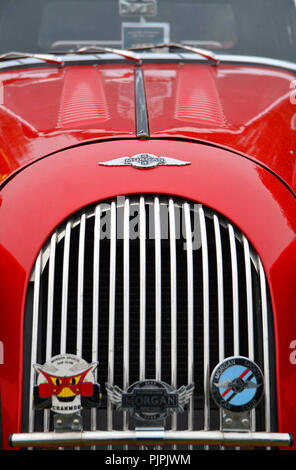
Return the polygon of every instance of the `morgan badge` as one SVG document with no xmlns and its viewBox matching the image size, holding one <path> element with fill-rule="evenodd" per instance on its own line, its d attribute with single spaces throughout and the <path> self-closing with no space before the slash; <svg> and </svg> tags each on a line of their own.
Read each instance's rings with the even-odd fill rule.
<svg viewBox="0 0 296 470">
<path fill-rule="evenodd" d="M 154 168 L 160 166 L 180 166 L 189 165 L 192 163 L 185 161 L 171 158 L 164 156 L 159 157 L 155 155 L 147 153 L 143 153 L 128 157 L 128 156 L 104 162 L 100 162 L 97 164 L 104 166 L 131 166 L 140 169 L 147 169 Z"/>
<path fill-rule="evenodd" d="M 115 405 L 117 410 L 128 410 L 130 414 L 140 421 L 156 421 L 163 420 L 175 411 L 179 413 L 184 411 L 185 406 L 193 395 L 194 384 L 183 386 L 176 390 L 166 383 L 161 381 L 149 379 L 139 381 L 130 386 L 125 392 L 119 387 L 106 384 L 106 388 L 108 397 L 113 405 Z"/>
</svg>

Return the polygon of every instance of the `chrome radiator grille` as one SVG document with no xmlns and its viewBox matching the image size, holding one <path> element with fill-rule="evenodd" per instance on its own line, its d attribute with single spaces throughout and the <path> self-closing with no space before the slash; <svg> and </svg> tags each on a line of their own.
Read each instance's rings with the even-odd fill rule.
<svg viewBox="0 0 296 470">
<path fill-rule="evenodd" d="M 185 412 L 166 419 L 166 429 L 219 429 L 220 412 L 210 398 L 209 377 L 216 364 L 224 358 L 235 355 L 247 356 L 260 366 L 265 376 L 265 397 L 252 416 L 252 431 L 275 431 L 274 363 L 273 356 L 272 320 L 264 271 L 260 259 L 244 235 L 223 216 L 204 206 L 172 197 L 148 196 L 123 197 L 100 203 L 73 216 L 56 229 L 37 257 L 28 290 L 25 326 L 23 432 L 52 430 L 52 417 L 49 411 L 34 411 L 32 404 L 32 393 L 36 378 L 32 365 L 37 363 L 42 364 L 55 355 L 67 352 L 81 357 L 89 362 L 98 361 L 97 380 L 102 385 L 103 401 L 99 410 L 83 410 L 84 429 L 94 430 L 133 429 L 134 421 L 124 412 L 115 411 L 106 397 L 105 383 L 115 384 L 124 389 L 136 381 L 151 378 L 167 382 L 175 388 L 195 382 L 195 393 Z"/>
</svg>

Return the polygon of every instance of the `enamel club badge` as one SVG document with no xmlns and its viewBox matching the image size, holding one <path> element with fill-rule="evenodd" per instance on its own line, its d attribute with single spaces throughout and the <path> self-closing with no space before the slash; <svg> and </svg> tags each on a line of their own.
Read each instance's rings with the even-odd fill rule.
<svg viewBox="0 0 296 470">
<path fill-rule="evenodd" d="M 83 407 L 96 407 L 100 405 L 101 396 L 99 384 L 95 382 L 94 372 L 97 366 L 97 363 L 88 364 L 85 360 L 70 354 L 64 354 L 53 357 L 43 365 L 35 364 L 34 368 L 37 374 L 37 384 L 34 388 L 34 405 L 36 409 L 50 409 L 54 412 L 60 414 L 67 414 L 79 412 Z"/>
<path fill-rule="evenodd" d="M 232 412 L 241 412 L 248 411 L 256 407 L 259 403 L 263 395 L 264 389 L 264 382 L 263 375 L 260 369 L 255 363 L 244 357 L 237 356 L 228 358 L 217 365 L 212 374 L 210 384 L 212 396 L 217 405 Z"/>
</svg>

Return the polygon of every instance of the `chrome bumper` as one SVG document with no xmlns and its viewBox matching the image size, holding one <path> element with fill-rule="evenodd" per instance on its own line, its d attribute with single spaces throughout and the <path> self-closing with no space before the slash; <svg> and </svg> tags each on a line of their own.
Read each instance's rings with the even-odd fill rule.
<svg viewBox="0 0 296 470">
<path fill-rule="evenodd" d="M 194 445 L 205 445 L 251 447 L 288 447 L 292 445 L 293 438 L 291 434 L 287 433 L 245 432 L 200 431 L 167 431 L 160 429 L 153 429 L 149 430 L 119 431 L 92 431 L 70 432 L 40 432 L 12 434 L 10 437 L 10 447 L 55 447 L 101 445 L 121 445 L 125 444 L 142 445 L 172 445 L 176 444 L 183 445 L 189 444 Z"/>
</svg>

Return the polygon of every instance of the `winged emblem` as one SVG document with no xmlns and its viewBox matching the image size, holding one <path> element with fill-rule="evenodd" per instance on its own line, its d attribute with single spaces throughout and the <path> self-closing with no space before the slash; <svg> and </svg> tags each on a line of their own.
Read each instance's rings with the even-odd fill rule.
<svg viewBox="0 0 296 470">
<path fill-rule="evenodd" d="M 117 408 L 115 409 L 120 409 L 122 405 L 122 397 L 124 393 L 124 391 L 119 387 L 117 385 L 113 386 L 106 384 L 106 387 L 107 395 L 112 404 Z"/>
<path fill-rule="evenodd" d="M 176 392 L 178 396 L 178 412 L 183 412 L 184 410 L 185 405 L 189 402 L 193 395 L 194 389 L 194 384 L 190 384 L 186 386 L 181 386 Z"/>
<path fill-rule="evenodd" d="M 190 384 L 186 386 L 181 386 L 178 390 L 174 390 L 171 386 L 163 382 L 154 380 L 144 380 L 136 383 L 129 387 L 127 391 L 123 391 L 119 386 L 115 385 L 106 384 L 107 395 L 112 404 L 119 410 L 127 409 L 133 415 L 142 420 L 149 419 L 153 419 L 157 420 L 163 419 L 173 412 L 181 413 L 184 412 L 185 405 L 189 402 L 193 395 L 194 388 L 194 384 Z"/>
<path fill-rule="evenodd" d="M 243 380 L 239 378 L 232 380 L 226 380 L 222 382 L 216 383 L 214 385 L 219 388 L 231 389 L 234 391 L 242 391 L 245 389 L 257 388 L 261 386 L 261 384 L 246 380 Z"/>
<path fill-rule="evenodd" d="M 154 168 L 158 166 L 180 166 L 189 165 L 192 163 L 185 161 L 171 158 L 164 156 L 159 157 L 155 155 L 147 153 L 143 153 L 141 154 L 137 154 L 133 156 L 129 157 L 127 156 L 103 162 L 99 162 L 98 164 L 104 166 L 131 166 L 136 168 L 145 169 Z"/>
</svg>

